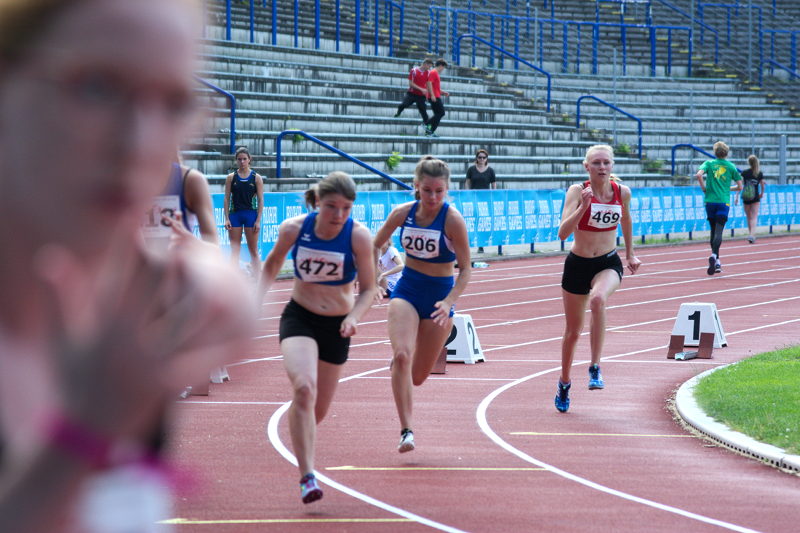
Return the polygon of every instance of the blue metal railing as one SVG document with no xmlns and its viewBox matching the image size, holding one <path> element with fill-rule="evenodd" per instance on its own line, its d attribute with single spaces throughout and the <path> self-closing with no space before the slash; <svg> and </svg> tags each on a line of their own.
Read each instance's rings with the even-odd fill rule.
<svg viewBox="0 0 800 533">
<path fill-rule="evenodd" d="M 393 177 L 352 156 L 317 138 L 301 130 L 284 130 L 277 135 L 276 142 L 276 178 L 281 178 L 282 158 L 282 139 L 287 135 L 299 135 L 348 160 L 400 186 L 405 189 L 412 189 L 412 187 Z"/>
<path fill-rule="evenodd" d="M 503 54 L 513 58 L 517 61 L 522 63 L 532 68 L 547 77 L 547 87 L 546 110 L 549 112 L 551 108 L 551 98 L 552 80 L 551 74 L 545 70 L 538 67 L 521 58 L 517 55 L 507 51 L 500 47 L 495 45 L 490 42 L 472 34 L 463 34 L 456 39 L 454 47 L 454 60 L 456 64 L 460 65 L 460 43 L 465 37 L 482 43 Z M 472 63 L 473 67 L 475 63 L 475 57 L 473 52 Z"/>
<path fill-rule="evenodd" d="M 717 62 L 719 41 L 719 32 L 707 24 L 694 18 L 694 16 L 668 2 L 665 0 L 655 0 L 664 6 L 678 13 L 684 17 L 696 23 L 703 29 L 710 31 L 715 35 L 715 62 Z M 701 31 L 700 44 L 704 44 L 704 33 Z"/>
<path fill-rule="evenodd" d="M 224 96 L 229 100 L 230 108 L 230 138 L 229 147 L 231 155 L 235 152 L 236 128 L 236 99 L 233 94 L 198 76 L 194 78 L 199 82 Z"/>
<path fill-rule="evenodd" d="M 623 56 L 623 75 L 626 74 L 628 41 L 627 36 L 631 30 L 649 31 L 651 74 L 655 75 L 655 67 L 657 63 L 656 32 L 667 31 L 666 64 L 666 74 L 672 74 L 672 43 L 673 33 L 677 31 L 686 32 L 690 50 L 687 59 L 687 72 L 691 76 L 692 64 L 692 31 L 690 27 L 677 26 L 633 24 L 534 18 L 489 13 L 435 6 L 429 6 L 430 21 L 428 36 L 428 49 L 439 54 L 441 13 L 450 13 L 450 27 L 444 30 L 452 34 L 453 42 L 464 29 L 459 27 L 460 21 L 465 21 L 466 33 L 476 34 L 478 30 L 478 16 L 488 20 L 489 43 L 510 50 L 504 43 L 513 39 L 513 47 L 518 56 L 520 41 L 520 29 L 523 24 L 528 27 L 531 22 L 538 25 L 538 64 L 542 68 L 544 59 L 545 24 L 550 26 L 550 39 L 555 39 L 555 28 L 561 26 L 562 72 L 568 72 L 570 42 L 569 31 L 573 26 L 578 33 L 574 41 L 576 49 L 575 55 L 576 71 L 580 73 L 581 51 L 581 27 L 591 27 L 592 61 L 592 73 L 596 74 L 598 70 L 598 51 L 600 36 L 600 28 L 615 28 L 619 30 Z M 709 31 L 713 32 L 715 37 L 714 50 L 714 61 L 718 63 L 719 51 L 719 40 L 717 31 L 709 27 Z M 490 51 L 489 65 L 494 67 L 494 51 Z M 500 68 L 504 68 L 500 57 Z M 518 68 L 517 61 L 514 68 Z"/>
<path fill-rule="evenodd" d="M 707 156 L 712 159 L 716 159 L 716 156 L 692 144 L 686 143 L 681 143 L 673 146 L 671 150 L 671 175 L 674 176 L 675 175 L 676 161 L 676 151 L 680 148 L 689 148 L 695 151 L 703 154 Z"/>
<path fill-rule="evenodd" d="M 776 61 L 779 61 L 775 54 L 775 43 L 777 35 L 789 35 L 790 70 L 796 73 L 798 64 L 797 59 L 797 35 L 800 34 L 800 30 L 765 29 L 762 33 L 769 36 L 770 50 L 769 59 Z"/>
<path fill-rule="evenodd" d="M 763 72 L 765 64 L 772 66 L 771 67 L 780 69 L 788 73 L 793 80 L 795 78 L 800 79 L 800 75 L 796 72 L 785 66 L 773 60 L 768 59 L 761 62 L 759 66 L 759 86 L 763 86 Z"/>
<path fill-rule="evenodd" d="M 380 2 L 385 7 L 389 41 L 389 56 L 394 54 L 394 42 L 403 43 L 404 39 L 404 29 L 405 9 L 404 0 L 375 0 L 374 14 L 375 18 L 375 34 L 376 56 L 378 52 L 381 20 L 380 15 Z M 369 17 L 370 0 L 355 0 L 353 8 L 355 29 L 352 53 L 361 54 L 360 40 L 362 24 L 362 17 Z M 300 0 L 292 0 L 291 35 L 293 47 L 300 48 L 300 31 L 301 9 Z M 320 49 L 322 36 L 321 23 L 322 19 L 321 6 L 321 0 L 314 0 L 313 6 L 314 12 L 314 49 Z M 341 29 L 342 11 L 341 0 L 335 0 L 334 6 L 335 34 L 335 42 L 336 52 L 341 50 Z M 278 29 L 279 19 L 277 5 L 279 0 L 272 0 L 270 8 L 271 12 L 270 32 L 272 45 L 278 45 Z M 257 29 L 256 12 L 257 0 L 249 0 L 249 42 L 255 42 L 255 33 Z M 225 40 L 232 40 L 232 0 L 225 0 L 226 21 L 225 26 Z M 397 33 L 394 28 L 396 15 L 399 13 L 399 27 Z M 268 1 L 262 0 L 260 7 L 266 10 Z"/>
<path fill-rule="evenodd" d="M 581 101 L 585 99 L 592 99 L 636 121 L 638 126 L 638 154 L 640 161 L 643 157 L 642 142 L 642 120 L 637 117 L 606 101 L 593 95 L 583 95 L 576 100 L 576 129 L 580 128 L 580 117 Z"/>
</svg>

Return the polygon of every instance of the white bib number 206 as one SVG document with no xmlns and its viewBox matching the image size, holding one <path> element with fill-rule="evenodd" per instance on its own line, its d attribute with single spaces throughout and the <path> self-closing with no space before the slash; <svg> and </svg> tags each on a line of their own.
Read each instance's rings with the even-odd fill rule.
<svg viewBox="0 0 800 533">
<path fill-rule="evenodd" d="M 437 257 L 439 254 L 439 243 L 441 232 L 437 230 L 433 230 L 421 228 L 407 227 L 403 229 L 402 243 L 403 247 L 409 255 L 419 258 L 426 259 Z"/>
<path fill-rule="evenodd" d="M 317 282 L 338 281 L 343 279 L 344 263 L 345 254 L 341 252 L 327 251 L 317 250 L 299 246 L 295 261 L 301 279 L 306 282 Z"/>
<path fill-rule="evenodd" d="M 621 217 L 621 205 L 615 204 L 607 204 L 591 203 L 591 214 L 588 222 L 589 226 L 600 229 L 614 228 L 618 223 Z"/>
</svg>

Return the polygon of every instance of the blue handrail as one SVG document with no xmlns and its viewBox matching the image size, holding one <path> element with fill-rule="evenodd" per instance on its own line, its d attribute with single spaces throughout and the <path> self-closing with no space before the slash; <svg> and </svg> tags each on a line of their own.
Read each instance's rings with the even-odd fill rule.
<svg viewBox="0 0 800 533">
<path fill-rule="evenodd" d="M 284 130 L 277 135 L 276 142 L 276 178 L 281 178 L 281 172 L 282 151 L 281 147 L 283 138 L 287 135 L 299 135 L 307 139 L 312 141 L 326 149 L 333 152 L 358 165 L 408 190 L 412 189 L 412 187 L 393 177 L 350 155 L 315 137 L 301 130 Z"/>
<path fill-rule="evenodd" d="M 674 176 L 675 174 L 676 160 L 676 153 L 677 149 L 682 148 L 689 148 L 693 150 L 701 153 L 707 156 L 712 159 L 716 159 L 716 156 L 692 144 L 688 143 L 681 143 L 673 146 L 671 150 L 671 175 Z"/>
<path fill-rule="evenodd" d="M 764 64 L 768 64 L 774 67 L 776 67 L 785 71 L 793 78 L 797 78 L 800 79 L 800 75 L 784 65 L 771 59 L 768 59 L 761 62 L 759 66 L 759 86 L 763 86 L 763 76 Z"/>
<path fill-rule="evenodd" d="M 718 62 L 718 54 L 719 32 L 715 29 L 701 21 L 699 21 L 692 15 L 664 0 L 656 0 L 666 7 L 674 11 L 700 25 L 701 28 L 711 31 L 715 36 L 715 63 Z M 701 36 L 700 43 L 703 44 L 703 34 L 701 31 Z"/>
<path fill-rule="evenodd" d="M 230 104 L 230 139 L 229 148 L 232 155 L 235 151 L 236 127 L 236 99 L 233 94 L 198 76 L 195 76 L 195 79 L 204 85 L 221 94 L 229 100 Z"/>
<path fill-rule="evenodd" d="M 643 157 L 642 142 L 642 120 L 635 116 L 604 100 L 593 95 L 583 95 L 576 100 L 576 129 L 580 127 L 580 111 L 581 101 L 585 99 L 591 99 L 603 104 L 616 111 L 636 121 L 638 125 L 638 152 L 640 161 Z"/>
<path fill-rule="evenodd" d="M 551 89 L 552 85 L 551 74 L 545 70 L 538 67 L 532 64 L 518 56 L 473 34 L 463 34 L 457 38 L 454 47 L 454 57 L 456 64 L 460 65 L 460 44 L 462 39 L 467 38 L 473 39 L 486 45 L 501 53 L 506 55 L 532 68 L 538 72 L 544 74 L 547 78 L 547 99 L 546 110 L 549 112 L 551 108 Z"/>
</svg>

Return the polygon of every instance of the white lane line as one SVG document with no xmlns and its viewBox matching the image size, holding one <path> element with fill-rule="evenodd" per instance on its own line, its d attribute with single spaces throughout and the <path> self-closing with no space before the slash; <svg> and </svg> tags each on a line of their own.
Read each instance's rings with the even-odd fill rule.
<svg viewBox="0 0 800 533">
<path fill-rule="evenodd" d="M 454 527 L 443 524 L 389 504 L 355 490 L 335 481 L 326 475 L 315 471 L 316 478 L 323 483 L 352 497 L 391 513 L 403 517 L 434 529 L 451 533 L 467 533 Z M 281 418 L 292 402 L 286 402 L 270 417 L 267 428 L 267 434 L 269 441 L 279 454 L 293 465 L 297 466 L 297 459 L 286 447 L 280 439 L 278 427 Z M 383 367 L 338 380 L 340 383 L 378 372 L 386 371 L 389 367 Z"/>
<path fill-rule="evenodd" d="M 695 520 L 742 533 L 758 533 L 757 531 L 737 525 L 643 498 L 608 487 L 566 471 L 537 459 L 516 448 L 501 438 L 489 425 L 486 414 L 489 406 L 498 396 L 511 388 L 543 375 L 560 371 L 560 366 L 520 378 L 497 389 L 483 399 L 476 410 L 476 418 L 479 426 L 486 436 L 501 448 L 524 461 L 537 466 L 559 476 L 592 489 L 633 502 Z M 607 359 L 653 351 L 666 348 L 666 346 L 657 347 L 611 356 Z"/>
<path fill-rule="evenodd" d="M 501 438 L 489 425 L 486 413 L 490 404 L 501 394 L 515 386 L 544 375 L 560 371 L 560 365 L 553 368 L 541 371 L 518 379 L 500 387 L 485 397 L 479 405 L 476 411 L 476 416 L 478 423 L 482 430 L 495 444 L 526 462 L 536 465 L 564 478 L 605 493 L 624 499 L 675 514 L 742 533 L 758 533 L 754 530 L 687 511 L 610 488 L 538 460 L 516 448 Z M 792 319 L 735 331 L 727 334 L 729 336 L 800 322 L 800 319 Z M 617 358 L 665 349 L 668 345 L 664 345 L 602 358 L 603 361 Z M 589 362 L 587 361 L 573 362 L 573 366 Z"/>
</svg>

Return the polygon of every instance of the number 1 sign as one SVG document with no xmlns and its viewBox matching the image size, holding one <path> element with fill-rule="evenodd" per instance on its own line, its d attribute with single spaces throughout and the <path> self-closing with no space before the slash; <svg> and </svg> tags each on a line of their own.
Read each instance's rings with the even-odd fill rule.
<svg viewBox="0 0 800 533">
<path fill-rule="evenodd" d="M 727 345 L 722 325 L 718 315 L 716 305 L 712 303 L 689 302 L 681 304 L 671 335 L 681 335 L 685 337 L 684 346 L 699 346 L 701 333 L 714 333 L 714 348 L 720 348 Z"/>
</svg>

